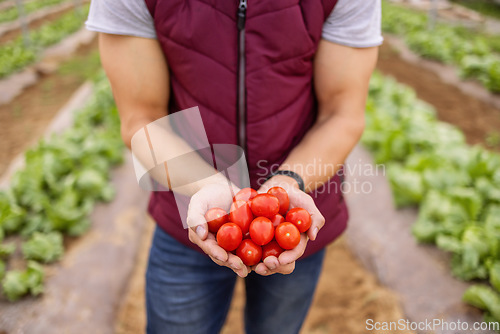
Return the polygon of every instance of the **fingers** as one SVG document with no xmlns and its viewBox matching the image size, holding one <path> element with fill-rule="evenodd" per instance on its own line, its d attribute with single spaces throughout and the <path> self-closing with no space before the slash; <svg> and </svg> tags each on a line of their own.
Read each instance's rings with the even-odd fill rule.
<svg viewBox="0 0 500 334">
<path fill-rule="evenodd" d="M 311 215 L 311 226 L 307 233 L 309 238 L 314 241 L 316 238 L 319 231 L 325 224 L 325 219 L 318 209 L 312 197 L 308 194 L 302 191 L 295 187 L 293 187 L 286 183 L 278 183 L 277 177 L 274 177 L 264 183 L 258 191 L 259 193 L 263 193 L 273 186 L 278 185 L 283 186 L 288 193 L 290 201 L 290 208 L 301 207 L 307 210 Z"/>
<path fill-rule="evenodd" d="M 270 188 L 274 186 L 274 185 L 269 182 L 265 182 L 265 183 L 261 185 L 259 189 L 256 191 L 260 194 L 263 193 L 267 193 L 267 192 Z"/>
<path fill-rule="evenodd" d="M 227 267 L 231 269 L 239 276 L 244 278 L 245 277 L 251 272 L 251 268 L 247 267 L 249 266 L 244 265 L 240 258 L 234 255 L 235 254 L 228 253 L 228 260 L 226 261 L 220 261 L 216 259 L 211 257 L 214 262 L 221 266 L 223 266 Z"/>
<path fill-rule="evenodd" d="M 263 261 L 263 262 L 267 268 L 271 271 L 273 271 L 277 269 L 280 265 L 278 258 L 275 256 L 267 256 Z"/>
<path fill-rule="evenodd" d="M 238 275 L 241 277 L 246 277 L 251 271 L 253 269 L 243 264 L 242 260 L 233 254 L 227 252 L 218 245 L 213 234 L 207 233 L 206 239 L 203 241 L 193 229 L 189 229 L 189 240 L 197 245 L 216 263 L 221 266 L 225 266 L 233 270 Z M 277 273 L 284 274 L 291 274 L 295 268 L 295 261 L 303 255 L 307 244 L 308 236 L 302 233 L 300 242 L 294 249 L 285 251 L 277 258 L 273 256 L 266 257 L 263 262 L 253 268 L 258 274 L 265 276 Z"/>
<path fill-rule="evenodd" d="M 325 222 L 325 218 L 318 209 L 312 197 L 304 192 L 296 190 L 289 193 L 290 203 L 290 207 L 301 207 L 305 209 L 310 213 L 311 217 L 311 226 L 307 233 L 308 237 L 313 241 L 315 240 L 320 229 L 324 226 Z"/>
<path fill-rule="evenodd" d="M 262 263 L 260 263 L 253 268 L 254 271 L 259 274 L 265 276 L 277 273 L 284 274 L 288 274 L 292 273 L 295 268 L 295 262 L 304 254 L 307 244 L 308 240 L 308 236 L 302 233 L 301 238 L 299 243 L 294 249 L 285 251 L 277 258 L 274 256 L 269 256 L 264 259 Z"/>
<path fill-rule="evenodd" d="M 194 232 L 202 241 L 206 239 L 208 236 L 208 227 L 206 223 L 204 223 L 190 228 L 190 230 Z"/>
<path fill-rule="evenodd" d="M 228 212 L 230 207 L 234 193 L 239 190 L 235 185 L 227 183 L 229 184 L 210 184 L 205 186 L 191 197 L 188 208 L 187 217 L 187 225 L 192 228 L 207 222 L 204 217 L 209 208 L 219 207 Z"/>
<path fill-rule="evenodd" d="M 310 228 L 307 232 L 308 237 L 313 241 L 316 240 L 317 235 L 319 231 L 325 224 L 325 219 L 324 217 L 314 205 L 314 210 L 311 209 L 309 212 L 311 216 L 312 223 Z"/>
<path fill-rule="evenodd" d="M 237 274 L 242 277 L 246 277 L 251 272 L 250 268 L 244 265 L 240 258 L 232 254 L 227 252 L 217 244 L 215 236 L 208 232 L 208 226 L 205 218 L 205 214 L 208 209 L 214 207 L 219 207 L 227 211 L 232 201 L 233 194 L 239 190 L 236 186 L 229 184 L 210 184 L 205 186 L 192 196 L 189 204 L 187 216 L 188 234 L 190 241 L 198 246 L 216 263 L 221 266 L 225 266 L 230 268 Z"/>
<path fill-rule="evenodd" d="M 280 264 L 279 259 L 274 256 L 268 256 L 268 257 L 264 259 L 263 263 L 271 273 L 289 274 L 292 273 L 295 268 L 295 261 L 292 262 L 287 264 L 281 265 Z"/>
<path fill-rule="evenodd" d="M 218 245 L 213 234 L 209 234 L 204 241 L 195 233 L 193 229 L 189 229 L 189 237 L 190 241 L 200 247 L 205 253 L 214 258 L 222 262 L 226 262 L 228 259 L 228 253 L 222 248 Z"/>
<path fill-rule="evenodd" d="M 267 276 L 278 273 L 281 274 L 290 274 L 294 271 L 295 267 L 295 262 L 290 263 L 285 265 L 281 265 L 277 266 L 274 270 L 269 269 L 269 265 L 265 262 L 274 261 L 278 262 L 277 261 L 276 257 L 272 256 L 268 256 L 264 261 L 264 263 L 259 263 L 256 267 L 255 265 L 254 271 L 258 274 L 263 276 Z M 270 259 L 270 258 L 274 258 L 274 259 Z"/>
<path fill-rule="evenodd" d="M 301 234 L 301 238 L 299 244 L 293 249 L 282 252 L 278 258 L 280 265 L 285 265 L 294 262 L 304 254 L 307 245 L 308 239 L 307 235 L 303 234 Z"/>
<path fill-rule="evenodd" d="M 189 203 L 187 215 L 187 225 L 194 231 L 199 235 L 202 240 L 205 240 L 207 232 L 207 227 L 205 217 L 205 213 L 208 209 L 207 201 L 203 200 L 200 193 L 195 193 L 197 194 L 193 195 Z"/>
<path fill-rule="evenodd" d="M 244 265 L 241 259 L 233 254 L 227 252 L 222 248 L 218 245 L 213 234 L 209 234 L 204 241 L 195 233 L 193 229 L 189 229 L 189 237 L 190 241 L 197 245 L 216 263 L 221 266 L 227 267 L 231 269 L 238 275 L 241 277 L 245 277 L 252 271 L 248 266 Z"/>
</svg>

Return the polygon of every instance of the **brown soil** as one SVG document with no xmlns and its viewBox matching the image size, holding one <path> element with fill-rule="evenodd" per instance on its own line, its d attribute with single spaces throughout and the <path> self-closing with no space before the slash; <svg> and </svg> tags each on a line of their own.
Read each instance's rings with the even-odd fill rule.
<svg viewBox="0 0 500 334">
<path fill-rule="evenodd" d="M 328 247 L 323 270 L 313 303 L 301 333 L 306 334 L 320 334 L 343 333 L 356 334 L 367 333 L 366 326 L 367 318 L 376 321 L 397 321 L 405 318 L 400 308 L 399 300 L 395 294 L 378 283 L 376 278 L 361 265 L 351 252 L 344 240 L 340 239 Z M 221 334 L 243 333 L 244 285 L 241 279 L 237 285 L 230 312 Z M 385 331 L 382 333 L 412 333 L 407 331 Z M 372 331 L 378 334 L 383 332 Z"/>
<path fill-rule="evenodd" d="M 366 333 L 365 323 L 368 318 L 377 321 L 395 321 L 404 318 L 396 295 L 378 284 L 376 278 L 370 273 L 357 261 L 349 250 L 345 242 L 342 239 L 328 247 L 324 268 L 313 304 L 301 333 L 314 334 L 344 333 L 355 334 Z M 116 334 L 136 334 L 144 332 L 146 320 L 144 306 L 144 278 L 154 223 L 149 220 L 147 231 L 143 237 L 141 250 L 138 256 L 136 269 L 130 281 L 128 292 L 121 307 L 117 321 Z M 243 333 L 244 284 L 241 278 L 237 284 L 231 308 L 221 334 L 234 334 Z M 409 332 L 393 331 L 392 333 L 411 333 Z"/>
<path fill-rule="evenodd" d="M 146 319 L 145 308 L 145 275 L 150 246 L 155 226 L 154 222 L 148 218 L 145 222 L 147 226 L 142 237 L 139 251 L 137 255 L 137 263 L 132 276 L 129 281 L 129 285 L 125 296 L 118 312 L 115 334 L 137 334 L 145 332 Z"/>
<path fill-rule="evenodd" d="M 41 77 L 39 81 L 34 85 L 26 89 L 22 94 L 17 97 L 9 104 L 0 106 L 0 122 L 2 130 L 0 133 L 0 176 L 6 169 L 10 161 L 39 139 L 57 112 L 68 100 L 75 91 L 86 79 L 80 75 L 76 75 L 71 73 L 63 74 L 56 72 Z M 90 44 L 79 48 L 73 57 L 86 57 L 96 50 L 97 46 L 97 40 Z"/>
<path fill-rule="evenodd" d="M 443 83 L 435 73 L 412 64 L 406 62 L 400 58 L 396 52 L 392 50 L 389 44 L 385 43 L 381 48 L 378 64 L 377 68 L 384 73 L 394 77 L 399 81 L 414 88 L 419 98 L 427 102 L 435 107 L 439 119 L 458 126 L 464 133 L 469 144 L 485 144 L 485 140 L 488 134 L 500 131 L 500 111 L 490 105 L 465 94 L 456 87 Z"/>
<path fill-rule="evenodd" d="M 52 13 L 37 20 L 35 20 L 29 23 L 29 29 L 34 30 L 47 23 L 48 22 L 55 20 L 67 13 L 74 10 L 74 8 L 65 9 L 54 13 Z M 8 32 L 1 36 L 0 37 L 0 44 L 5 43 L 18 37 L 22 33 L 20 28 Z"/>
</svg>

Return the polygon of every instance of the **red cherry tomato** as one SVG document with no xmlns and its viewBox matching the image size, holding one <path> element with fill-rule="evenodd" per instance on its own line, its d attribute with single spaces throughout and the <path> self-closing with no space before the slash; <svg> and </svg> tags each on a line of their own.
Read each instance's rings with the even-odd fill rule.
<svg viewBox="0 0 500 334">
<path fill-rule="evenodd" d="M 236 255 L 241 258 L 244 264 L 248 266 L 253 266 L 259 263 L 262 257 L 262 248 L 254 243 L 251 239 L 244 239 L 236 250 Z"/>
<path fill-rule="evenodd" d="M 259 194 L 251 200 L 251 204 L 250 206 L 253 213 L 256 217 L 262 216 L 268 218 L 273 218 L 279 211 L 279 202 L 278 198 L 272 195 L 268 194 Z"/>
<path fill-rule="evenodd" d="M 267 193 L 274 196 L 278 198 L 279 202 L 279 214 L 284 215 L 285 215 L 288 210 L 289 206 L 289 198 L 287 193 L 286 190 L 281 187 L 277 186 L 269 189 Z"/>
<path fill-rule="evenodd" d="M 302 208 L 293 208 L 288 212 L 286 216 L 286 220 L 287 222 L 291 222 L 293 224 L 298 228 L 299 232 L 303 233 L 307 231 L 310 227 L 312 222 L 311 217 L 308 211 Z"/>
<path fill-rule="evenodd" d="M 289 222 L 285 222 L 276 227 L 275 233 L 275 237 L 280 247 L 287 250 L 295 248 L 299 244 L 300 240 L 300 233 L 296 226 Z"/>
<path fill-rule="evenodd" d="M 233 200 L 240 200 L 249 201 L 259 194 L 257 192 L 257 191 L 251 188 L 243 188 L 234 196 Z"/>
<path fill-rule="evenodd" d="M 220 208 L 211 208 L 207 212 L 206 211 L 205 218 L 207 222 L 209 231 L 212 233 L 216 234 L 220 227 L 224 224 L 228 222 L 229 218 L 225 210 L 224 210 Z"/>
<path fill-rule="evenodd" d="M 229 216 L 229 220 L 239 226 L 244 234 L 248 232 L 250 224 L 253 219 L 252 212 L 250 208 L 249 203 L 241 200 L 237 200 L 232 203 L 230 210 Z"/>
<path fill-rule="evenodd" d="M 242 241 L 242 237 L 243 235 L 241 230 L 239 226 L 234 223 L 227 223 L 222 225 L 218 231 L 216 237 L 217 243 L 224 249 L 229 252 L 234 250 L 238 248 L 238 247 Z"/>
<path fill-rule="evenodd" d="M 285 218 L 280 214 L 276 214 L 271 220 L 273 224 L 274 227 L 276 227 L 280 224 L 284 222 L 285 222 Z"/>
<path fill-rule="evenodd" d="M 284 251 L 283 248 L 280 247 L 276 240 L 274 240 L 269 243 L 263 246 L 263 249 L 262 260 L 269 256 L 274 256 L 278 258 L 280 254 Z"/>
<path fill-rule="evenodd" d="M 274 227 L 272 221 L 265 217 L 256 217 L 251 223 L 249 229 L 251 239 L 258 245 L 262 246 L 268 243 L 273 239 L 274 235 Z"/>
</svg>

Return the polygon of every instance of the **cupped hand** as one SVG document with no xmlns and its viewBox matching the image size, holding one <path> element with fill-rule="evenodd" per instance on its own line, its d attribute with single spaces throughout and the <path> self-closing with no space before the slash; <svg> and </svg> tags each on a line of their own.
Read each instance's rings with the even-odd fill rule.
<svg viewBox="0 0 500 334">
<path fill-rule="evenodd" d="M 205 218 L 205 213 L 211 208 L 219 207 L 229 212 L 233 197 L 239 190 L 237 187 L 228 183 L 217 183 L 204 186 L 197 192 L 191 198 L 188 209 L 187 220 L 189 237 L 190 241 L 197 245 L 218 265 L 228 267 L 241 277 L 245 277 L 252 271 L 249 267 L 243 264 L 242 260 L 234 254 L 228 252 L 218 245 L 214 234 L 209 233 L 207 224 Z"/>
<path fill-rule="evenodd" d="M 319 231 L 325 225 L 325 219 L 316 206 L 311 196 L 299 189 L 295 180 L 287 176 L 278 175 L 273 177 L 264 183 L 258 191 L 260 193 L 264 193 L 274 186 L 279 186 L 285 189 L 288 194 L 290 202 L 290 208 L 299 207 L 306 209 L 311 215 L 312 224 L 306 234 L 302 232 L 300 242 L 294 249 L 286 250 L 280 254 L 278 258 L 274 256 L 269 256 L 261 263 L 252 268 L 257 273 L 264 276 L 277 273 L 284 274 L 291 274 L 295 268 L 295 261 L 303 255 L 309 240 L 315 240 Z"/>
</svg>

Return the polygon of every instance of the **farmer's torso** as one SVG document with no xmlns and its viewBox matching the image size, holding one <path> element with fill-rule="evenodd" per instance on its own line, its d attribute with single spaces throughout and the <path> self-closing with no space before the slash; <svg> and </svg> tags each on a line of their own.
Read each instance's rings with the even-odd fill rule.
<svg viewBox="0 0 500 334">
<path fill-rule="evenodd" d="M 171 113 L 198 105 L 210 144 L 237 144 L 245 148 L 252 186 L 257 189 L 257 177 L 283 161 L 314 123 L 317 112 L 312 84 L 313 60 L 321 36 L 323 24 L 337 1 L 307 0 L 283 0 L 277 1 L 255 0 L 241 1 L 233 0 L 145 0 L 153 17 L 158 38 L 167 60 L 171 77 Z M 314 193 L 318 206 L 327 219 L 327 224 L 336 224 L 327 239 L 335 238 L 344 228 L 347 214 L 338 186 L 339 178 L 335 177 L 331 182 L 335 187 L 321 195 Z M 167 193 L 155 193 L 150 208 L 155 217 L 155 203 L 172 201 L 172 196 Z M 243 33 L 242 18 L 238 28 L 238 13 L 245 16 Z"/>
</svg>

